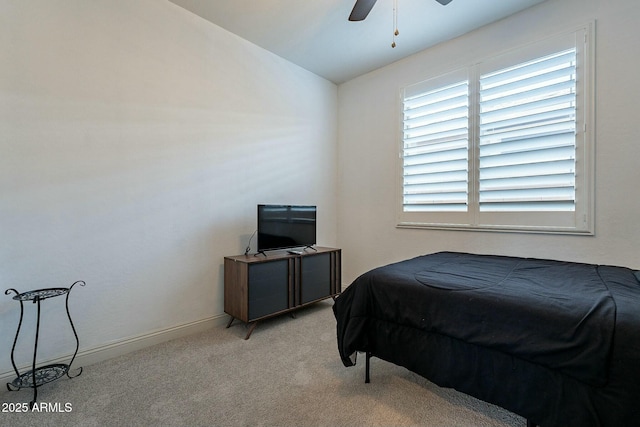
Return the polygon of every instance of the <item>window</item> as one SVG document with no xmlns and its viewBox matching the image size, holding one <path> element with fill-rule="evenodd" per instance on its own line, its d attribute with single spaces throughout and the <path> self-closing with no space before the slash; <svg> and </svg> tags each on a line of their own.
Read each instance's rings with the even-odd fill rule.
<svg viewBox="0 0 640 427">
<path fill-rule="evenodd" d="M 462 228 L 593 234 L 593 156 L 591 98 L 593 71 L 589 27 L 536 44 L 403 89 L 403 122 L 401 159 L 402 191 L 399 226 Z"/>
</svg>

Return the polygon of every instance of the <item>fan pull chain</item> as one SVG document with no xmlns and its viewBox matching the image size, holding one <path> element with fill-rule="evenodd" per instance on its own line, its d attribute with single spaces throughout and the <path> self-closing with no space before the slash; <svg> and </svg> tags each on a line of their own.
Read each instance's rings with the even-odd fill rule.
<svg viewBox="0 0 640 427">
<path fill-rule="evenodd" d="M 398 5 L 398 0 L 394 0 L 393 15 L 393 27 L 394 25 L 393 40 L 391 45 L 392 49 L 396 47 L 395 37 L 399 35 L 398 27 L 397 23 Z"/>
</svg>

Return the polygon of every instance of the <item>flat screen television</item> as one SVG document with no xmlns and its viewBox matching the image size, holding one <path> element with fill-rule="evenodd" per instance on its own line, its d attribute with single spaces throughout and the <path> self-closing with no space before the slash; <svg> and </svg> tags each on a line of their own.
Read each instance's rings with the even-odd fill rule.
<svg viewBox="0 0 640 427">
<path fill-rule="evenodd" d="M 316 206 L 304 205 L 279 205 L 259 204 L 257 212 L 257 248 L 258 252 L 262 252 L 270 250 L 294 248 L 297 247 L 310 247 L 316 243 Z"/>
</svg>

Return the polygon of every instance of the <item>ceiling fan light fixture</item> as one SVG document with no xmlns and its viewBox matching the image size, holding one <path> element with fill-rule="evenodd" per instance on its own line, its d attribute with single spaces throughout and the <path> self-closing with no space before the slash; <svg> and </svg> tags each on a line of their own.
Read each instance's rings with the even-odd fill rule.
<svg viewBox="0 0 640 427">
<path fill-rule="evenodd" d="M 375 4 L 377 0 L 356 0 L 356 2 L 349 17 L 349 21 L 361 21 L 365 19 L 368 15 Z M 397 7 L 398 5 L 397 0 L 394 0 L 394 34 L 393 41 L 391 45 L 392 48 L 396 48 L 395 37 L 399 35 L 399 32 L 397 28 Z M 444 6 L 448 5 L 452 0 L 435 0 L 440 4 Z"/>
</svg>

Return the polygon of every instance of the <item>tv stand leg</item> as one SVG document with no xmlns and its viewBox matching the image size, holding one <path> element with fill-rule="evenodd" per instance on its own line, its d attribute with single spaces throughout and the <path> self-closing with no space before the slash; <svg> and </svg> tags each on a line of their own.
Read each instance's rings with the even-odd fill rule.
<svg viewBox="0 0 640 427">
<path fill-rule="evenodd" d="M 247 340 L 249 339 L 252 333 L 256 327 L 258 322 L 259 321 L 255 321 L 253 322 L 247 323 L 246 325 L 249 329 L 244 339 Z M 231 316 L 230 315 L 230 319 L 227 324 L 226 328 L 232 327 L 231 326 L 235 319 L 235 317 Z"/>
<path fill-rule="evenodd" d="M 233 316 L 230 316 L 230 319 L 226 326 L 226 328 L 229 328 L 232 324 L 235 319 Z"/>
<path fill-rule="evenodd" d="M 249 339 L 252 333 L 256 327 L 258 323 L 258 321 L 255 321 L 251 323 L 248 331 L 244 339 L 247 340 Z"/>
</svg>

